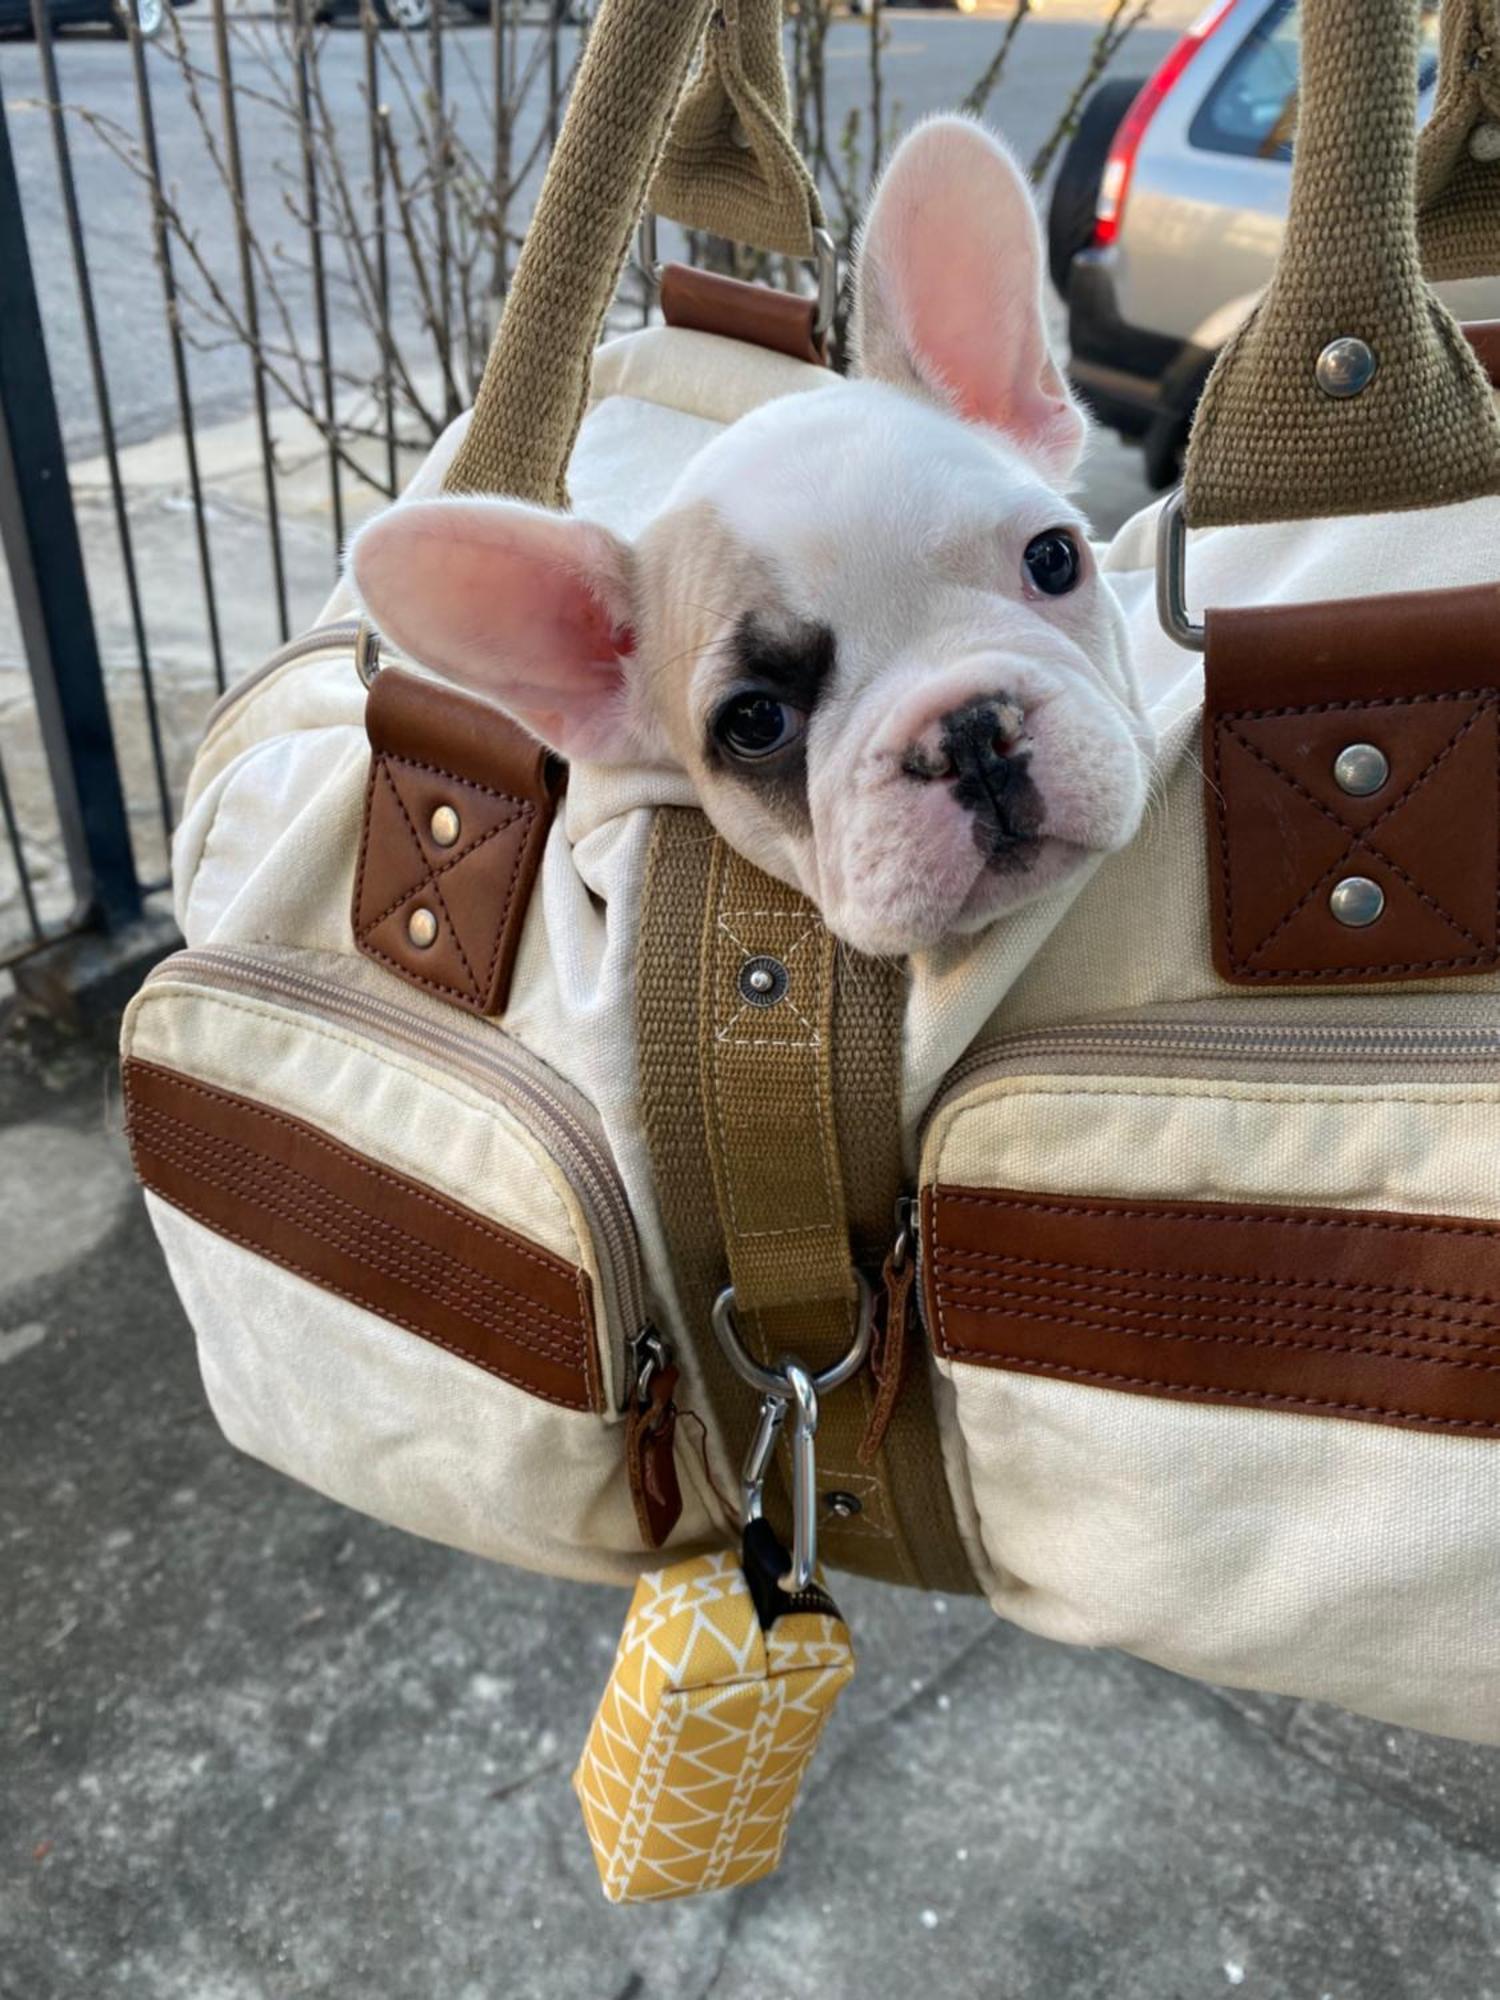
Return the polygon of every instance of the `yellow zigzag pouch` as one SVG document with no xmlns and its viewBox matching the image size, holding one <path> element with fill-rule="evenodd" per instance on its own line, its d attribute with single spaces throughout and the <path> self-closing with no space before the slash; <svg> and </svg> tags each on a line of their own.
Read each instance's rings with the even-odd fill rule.
<svg viewBox="0 0 1500 2000">
<path fill-rule="evenodd" d="M 802 1778 L 836 1699 L 854 1672 L 850 1633 L 829 1598 L 815 1586 L 793 1597 L 762 1585 L 754 1593 L 738 1555 L 726 1550 L 641 1575 L 614 1665 L 574 1779 L 605 1894 L 613 1902 L 666 1899 L 754 1881 L 776 1868 Z M 748 1532 L 746 1558 L 755 1564 Z"/>
</svg>

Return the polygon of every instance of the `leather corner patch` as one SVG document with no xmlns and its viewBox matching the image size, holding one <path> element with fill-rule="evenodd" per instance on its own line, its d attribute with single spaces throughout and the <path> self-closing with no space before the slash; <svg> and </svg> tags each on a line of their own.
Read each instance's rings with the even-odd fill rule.
<svg viewBox="0 0 1500 2000">
<path fill-rule="evenodd" d="M 494 706 L 433 682 L 386 667 L 377 676 L 366 708 L 371 757 L 352 916 L 356 948 L 407 979 L 470 1011 L 487 1016 L 503 1012 L 530 895 L 555 809 L 558 767 L 545 750 Z"/>
<path fill-rule="evenodd" d="M 1203 743 L 1215 970 L 1228 982 L 1242 985 L 1371 983 L 1489 971 L 1500 965 L 1500 674 L 1500 586 L 1209 615 Z"/>
</svg>

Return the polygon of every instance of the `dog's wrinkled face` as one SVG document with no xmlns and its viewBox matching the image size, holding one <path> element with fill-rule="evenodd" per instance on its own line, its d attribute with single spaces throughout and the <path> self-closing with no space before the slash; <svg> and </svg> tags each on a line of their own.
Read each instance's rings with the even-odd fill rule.
<svg viewBox="0 0 1500 2000">
<path fill-rule="evenodd" d="M 595 526 L 498 501 L 442 501 L 398 506 L 363 530 L 350 553 L 355 586 L 379 627 L 417 661 L 485 689 L 545 740 L 573 759 L 675 764 L 686 770 L 710 819 L 739 852 L 809 895 L 835 933 L 860 950 L 901 954 L 983 926 L 1132 836 L 1145 802 L 1149 745 L 1117 607 L 1097 574 L 1080 515 L 1058 492 L 1080 455 L 1084 426 L 1047 354 L 1040 304 L 1040 246 L 1032 202 L 1008 156 L 975 125 L 947 119 L 922 126 L 898 152 L 875 201 L 859 261 L 857 335 L 863 379 L 764 405 L 701 452 L 634 550 Z"/>
</svg>

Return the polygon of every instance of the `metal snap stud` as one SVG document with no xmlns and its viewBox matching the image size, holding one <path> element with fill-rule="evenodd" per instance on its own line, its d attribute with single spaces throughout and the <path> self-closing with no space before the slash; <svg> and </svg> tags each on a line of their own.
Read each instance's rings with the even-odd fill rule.
<svg viewBox="0 0 1500 2000">
<path fill-rule="evenodd" d="M 432 946 L 437 939 L 439 928 L 438 921 L 433 911 L 424 905 L 413 910 L 407 921 L 407 935 L 412 945 L 419 949 L 426 949 Z"/>
<path fill-rule="evenodd" d="M 433 842 L 441 848 L 449 848 L 456 844 L 460 836 L 461 824 L 457 811 L 451 805 L 443 804 L 434 809 L 429 820 L 429 830 Z"/>
<path fill-rule="evenodd" d="M 1371 383 L 1377 371 L 1378 363 L 1374 350 L 1362 339 L 1346 335 L 1330 341 L 1319 354 L 1315 368 L 1315 379 L 1320 390 L 1332 399 L 1347 399 L 1357 396 Z"/>
<path fill-rule="evenodd" d="M 1366 797 L 1377 793 L 1386 783 L 1390 773 L 1388 758 L 1377 746 L 1367 743 L 1355 743 L 1345 747 L 1336 758 L 1333 767 L 1335 782 L 1345 794 L 1355 797 Z"/>
<path fill-rule="evenodd" d="M 738 987 L 742 998 L 752 1006 L 763 1009 L 774 1007 L 784 998 L 789 986 L 789 975 L 783 963 L 768 955 L 758 955 L 745 961 L 738 974 Z"/>
<path fill-rule="evenodd" d="M 1338 923 L 1351 928 L 1364 928 L 1376 922 L 1382 914 L 1385 906 L 1385 895 L 1379 884 L 1367 877 L 1351 876 L 1337 883 L 1330 894 L 1329 905 L 1332 914 Z"/>
<path fill-rule="evenodd" d="M 849 1519 L 862 1514 L 862 1503 L 856 1495 L 841 1490 L 827 1492 L 824 1497 L 824 1509 L 832 1516 L 838 1519 Z"/>
</svg>

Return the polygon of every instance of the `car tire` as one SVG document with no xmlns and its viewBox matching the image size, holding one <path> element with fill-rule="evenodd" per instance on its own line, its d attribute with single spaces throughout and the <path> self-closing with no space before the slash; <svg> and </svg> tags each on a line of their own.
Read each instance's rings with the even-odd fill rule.
<svg viewBox="0 0 1500 2000">
<path fill-rule="evenodd" d="M 1049 271 L 1055 288 L 1066 299 L 1072 260 L 1092 239 L 1099 193 L 1110 148 L 1119 125 L 1147 79 L 1138 77 L 1113 80 L 1100 86 L 1087 101 L 1061 163 L 1050 202 L 1047 227 Z"/>
<path fill-rule="evenodd" d="M 425 32 L 431 25 L 434 0 L 376 0 L 376 9 L 381 25 L 385 28 L 410 32 Z"/>
</svg>

